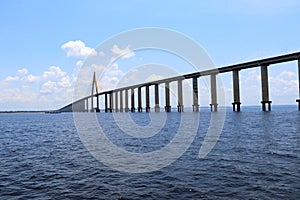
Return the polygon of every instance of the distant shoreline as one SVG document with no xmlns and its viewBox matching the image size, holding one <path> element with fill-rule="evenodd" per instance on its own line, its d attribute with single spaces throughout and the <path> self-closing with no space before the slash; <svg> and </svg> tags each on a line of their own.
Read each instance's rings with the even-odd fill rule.
<svg viewBox="0 0 300 200">
<path fill-rule="evenodd" d="M 19 114 L 24 113 L 44 113 L 48 111 L 0 111 L 0 114 L 16 114 L 21 113 Z"/>
</svg>

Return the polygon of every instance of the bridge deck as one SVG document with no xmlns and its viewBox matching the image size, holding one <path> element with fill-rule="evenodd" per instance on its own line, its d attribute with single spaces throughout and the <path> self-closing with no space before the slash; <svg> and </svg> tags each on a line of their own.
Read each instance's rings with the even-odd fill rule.
<svg viewBox="0 0 300 200">
<path fill-rule="evenodd" d="M 113 90 L 104 91 L 94 95 L 95 97 L 99 95 L 109 94 L 118 91 L 148 86 L 170 82 L 172 82 L 185 79 L 190 79 L 195 77 L 197 78 L 202 76 L 206 76 L 214 74 L 230 72 L 231 71 L 247 69 L 257 67 L 264 65 L 266 66 L 280 63 L 293 61 L 298 60 L 300 59 L 300 52 L 294 52 L 296 53 L 292 53 L 273 57 L 258 60 L 231 65 L 217 68 L 209 70 L 182 75 L 159 80 L 134 85 L 115 89 Z M 65 108 L 73 104 L 87 99 L 91 97 L 92 96 L 87 96 L 76 101 L 64 107 Z M 60 110 L 63 109 L 62 107 Z"/>
</svg>

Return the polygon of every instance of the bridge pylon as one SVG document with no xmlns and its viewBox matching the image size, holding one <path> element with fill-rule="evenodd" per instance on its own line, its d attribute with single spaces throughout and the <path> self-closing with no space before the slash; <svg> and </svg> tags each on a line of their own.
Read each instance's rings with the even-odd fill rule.
<svg viewBox="0 0 300 200">
<path fill-rule="evenodd" d="M 97 111 L 95 112 L 100 112 L 99 105 L 98 85 L 97 84 L 96 74 L 94 71 L 93 78 L 92 86 L 91 97 L 91 112 Z M 94 94 L 94 88 L 96 91 L 96 97 L 97 101 L 96 99 L 97 103 L 96 101 L 97 105 L 95 109 L 94 108 L 93 102 Z"/>
</svg>

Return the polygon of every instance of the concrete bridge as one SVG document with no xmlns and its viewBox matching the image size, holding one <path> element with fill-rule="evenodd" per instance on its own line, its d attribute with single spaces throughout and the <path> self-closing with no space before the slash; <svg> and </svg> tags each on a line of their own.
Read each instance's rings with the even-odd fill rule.
<svg viewBox="0 0 300 200">
<path fill-rule="evenodd" d="M 240 98 L 239 75 L 239 71 L 246 69 L 259 67 L 261 70 L 261 97 L 262 111 L 271 111 L 271 104 L 272 102 L 269 98 L 268 67 L 271 65 L 293 61 L 297 61 L 298 65 L 299 99 L 295 100 L 298 104 L 298 109 L 300 112 L 300 52 L 288 54 L 237 64 L 199 72 L 192 73 L 174 77 L 130 86 L 102 92 L 98 92 L 96 77 L 94 73 L 91 95 L 80 99 L 58 110 L 62 112 L 100 112 L 99 101 L 99 96 L 104 95 L 105 99 L 105 112 L 136 112 L 134 111 L 142 112 L 143 110 L 141 89 L 145 86 L 145 101 L 146 103 L 145 108 L 146 112 L 150 112 L 150 100 L 149 87 L 154 86 L 154 101 L 155 103 L 154 108 L 155 112 L 160 112 L 159 97 L 159 85 L 164 83 L 165 89 L 165 112 L 171 112 L 170 97 L 170 92 L 169 88 L 170 82 L 177 82 L 178 90 L 177 101 L 178 103 L 177 108 L 178 112 L 183 112 L 184 105 L 183 104 L 182 81 L 185 79 L 192 79 L 193 101 L 193 112 L 199 112 L 198 89 L 198 77 L 210 76 L 211 88 L 210 94 L 211 96 L 211 104 L 210 102 L 211 111 L 218 111 L 218 106 L 217 91 L 216 76 L 223 73 L 232 73 L 233 80 L 233 111 L 239 112 L 241 103 Z M 137 109 L 135 103 L 135 97 L 134 93 L 136 89 L 138 93 L 138 98 Z M 129 95 L 130 91 L 131 105 L 128 105 Z M 96 98 L 96 108 L 94 108 L 94 98 Z M 90 108 L 89 107 L 89 98 L 91 103 Z"/>
</svg>

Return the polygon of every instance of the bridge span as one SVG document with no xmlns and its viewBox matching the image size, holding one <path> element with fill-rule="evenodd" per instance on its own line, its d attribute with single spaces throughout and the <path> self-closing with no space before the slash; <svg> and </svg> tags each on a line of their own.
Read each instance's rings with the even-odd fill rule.
<svg viewBox="0 0 300 200">
<path fill-rule="evenodd" d="M 269 98 L 268 67 L 271 65 L 293 61 L 297 61 L 298 65 L 298 71 L 299 99 L 295 99 L 298 104 L 298 109 L 300 112 L 300 52 L 288 54 L 237 64 L 227 66 L 178 76 L 134 85 L 101 92 L 99 94 L 95 73 L 94 73 L 92 85 L 92 91 L 91 95 L 80 99 L 58 110 L 61 112 L 100 112 L 99 101 L 99 96 L 104 95 L 105 112 L 136 112 L 134 111 L 142 112 L 143 110 L 141 89 L 145 86 L 145 111 L 150 112 L 151 105 L 150 104 L 150 98 L 149 87 L 154 85 L 154 112 L 160 112 L 159 97 L 159 84 L 165 84 L 165 103 L 164 107 L 166 112 L 171 112 L 170 97 L 170 93 L 169 86 L 171 82 L 177 82 L 177 86 L 178 90 L 177 99 L 178 104 L 177 107 L 178 112 L 183 112 L 184 107 L 183 102 L 182 81 L 185 79 L 192 79 L 193 103 L 193 112 L 199 112 L 198 77 L 210 76 L 211 92 L 210 90 L 211 101 L 210 106 L 212 111 L 218 111 L 218 106 L 217 91 L 216 76 L 222 73 L 232 73 L 233 91 L 233 103 L 232 101 L 233 111 L 239 112 L 241 109 L 239 71 L 246 69 L 260 67 L 261 73 L 261 99 L 262 111 L 271 111 L 271 105 L 272 101 Z M 137 90 L 138 101 L 137 108 L 135 106 L 135 98 L 134 91 Z M 128 104 L 129 92 L 130 92 L 131 103 L 130 108 Z M 94 98 L 96 98 L 96 108 L 94 108 Z M 91 103 L 89 108 L 89 98 Z M 96 94 L 94 94 L 94 90 L 96 90 Z"/>
</svg>

